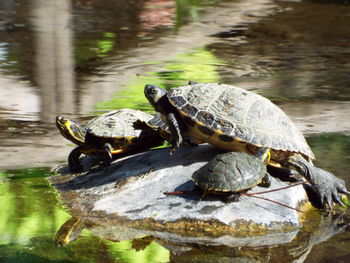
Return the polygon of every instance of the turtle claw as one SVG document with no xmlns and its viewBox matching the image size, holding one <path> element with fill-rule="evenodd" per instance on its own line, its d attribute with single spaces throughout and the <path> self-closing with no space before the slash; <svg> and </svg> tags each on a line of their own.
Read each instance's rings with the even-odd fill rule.
<svg viewBox="0 0 350 263">
<path fill-rule="evenodd" d="M 171 157 L 175 151 L 179 149 L 179 147 L 177 146 L 173 146 L 170 151 L 169 154 Z"/>
<path fill-rule="evenodd" d="M 332 197 L 334 201 L 344 207 L 346 206 L 344 204 L 341 200 L 341 198 L 339 194 L 333 193 L 332 192 Z"/>
<path fill-rule="evenodd" d="M 350 195 L 350 192 L 346 190 L 338 189 L 338 190 L 340 193 Z"/>
<path fill-rule="evenodd" d="M 337 183 L 336 187 L 339 193 L 350 195 L 350 194 L 349 190 L 348 192 L 345 186 L 345 182 L 343 180 L 339 179 L 340 182 Z"/>
<path fill-rule="evenodd" d="M 170 155 L 172 155 L 175 151 L 179 149 L 181 144 L 183 143 L 183 140 L 181 136 L 180 136 L 176 138 L 173 138 L 175 139 L 171 141 L 172 146 L 170 151 Z"/>
<path fill-rule="evenodd" d="M 332 202 L 332 196 L 331 198 L 328 194 L 325 198 L 325 200 L 327 204 L 331 211 L 333 209 Z"/>
<path fill-rule="evenodd" d="M 110 166 L 113 158 L 113 156 L 111 152 L 112 151 L 112 147 L 109 143 L 105 143 L 103 147 L 104 151 L 103 154 L 103 166 L 106 167 Z"/>
<path fill-rule="evenodd" d="M 313 167 L 312 176 L 314 179 L 312 182 L 313 188 L 317 193 L 322 203 L 323 208 L 327 206 L 332 210 L 332 202 L 335 202 L 339 204 L 345 206 L 342 202 L 339 194 L 344 193 L 349 193 L 345 186 L 345 182 L 331 173 L 316 167 Z"/>
</svg>

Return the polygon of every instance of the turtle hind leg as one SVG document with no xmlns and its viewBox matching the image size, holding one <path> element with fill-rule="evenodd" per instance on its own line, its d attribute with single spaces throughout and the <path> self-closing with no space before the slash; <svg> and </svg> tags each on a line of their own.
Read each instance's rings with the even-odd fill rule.
<svg viewBox="0 0 350 263">
<path fill-rule="evenodd" d="M 79 159 L 82 153 L 81 150 L 81 148 L 79 146 L 72 150 L 68 157 L 68 162 L 70 171 L 73 173 L 75 173 L 79 172 L 83 170 L 83 168 L 80 162 L 80 159 Z"/>
<path fill-rule="evenodd" d="M 344 206 L 344 204 L 342 203 L 340 194 L 350 194 L 350 193 L 346 188 L 345 183 L 342 179 L 338 178 L 333 174 L 322 169 L 314 166 L 310 163 L 306 161 L 301 155 L 296 155 L 289 158 L 288 162 L 288 166 L 294 168 L 303 176 L 309 181 L 312 186 L 312 188 L 318 197 L 321 203 L 324 208 L 328 205 L 328 207 L 332 209 L 332 201 Z"/>
<path fill-rule="evenodd" d="M 206 196 L 206 195 L 209 193 L 203 190 L 201 195 L 198 199 L 198 201 L 203 201 Z"/>
</svg>

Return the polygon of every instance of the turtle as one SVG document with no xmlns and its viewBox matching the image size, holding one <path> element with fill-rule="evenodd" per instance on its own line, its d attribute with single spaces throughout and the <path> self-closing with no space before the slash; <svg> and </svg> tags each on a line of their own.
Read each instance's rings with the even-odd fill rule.
<svg viewBox="0 0 350 263">
<path fill-rule="evenodd" d="M 152 131 L 158 134 L 163 138 L 168 141 L 171 139 L 171 133 L 168 126 L 164 123 L 162 119 L 162 114 L 158 113 L 151 119 L 146 121 L 146 120 L 137 119 L 137 120 L 133 122 L 133 128 L 139 130 L 147 130 Z"/>
<path fill-rule="evenodd" d="M 171 139 L 171 133 L 169 128 L 162 119 L 162 115 L 158 112 L 152 119 L 148 121 L 144 121 L 139 119 L 134 122 L 133 125 L 134 128 L 140 130 L 147 130 L 152 131 L 158 134 L 165 140 L 170 141 Z M 195 140 L 194 138 L 184 136 L 184 143 L 185 143 L 191 146 L 197 146 L 200 142 Z"/>
<path fill-rule="evenodd" d="M 147 122 L 154 118 L 152 115 L 138 110 L 128 109 L 121 109 L 105 113 L 92 119 L 84 126 L 75 121 L 60 115 L 56 117 L 56 126 L 65 138 L 78 145 L 69 155 L 68 160 L 69 167 L 72 172 L 77 172 L 83 170 L 78 158 L 83 154 L 101 157 L 103 161 L 104 166 L 109 166 L 112 160 L 113 155 L 119 155 L 127 153 L 133 153 L 142 150 L 162 145 L 164 140 L 158 133 L 150 129 L 144 130 L 137 130 L 133 128 L 133 123 L 138 120 Z"/>
<path fill-rule="evenodd" d="M 331 173 L 314 166 L 312 161 L 315 157 L 303 135 L 287 115 L 276 105 L 266 98 L 253 92 L 231 85 L 216 83 L 189 83 L 188 85 L 172 88 L 167 91 L 154 85 L 147 84 L 144 90 L 145 96 L 156 111 L 161 113 L 163 120 L 169 127 L 171 134 L 171 142 L 175 150 L 183 143 L 183 136 L 192 137 L 201 142 L 205 142 L 228 151 L 243 152 L 254 155 L 259 149 L 263 148 L 272 154 L 268 164 L 276 167 L 295 170 L 311 183 L 312 187 L 318 198 L 322 207 L 332 208 L 332 201 L 342 204 L 340 194 L 350 194 L 346 189 L 345 182 Z"/>
<path fill-rule="evenodd" d="M 242 152 L 231 152 L 219 154 L 199 169 L 192 174 L 192 179 L 198 187 L 202 189 L 203 194 L 199 200 L 202 200 L 208 193 L 217 194 L 225 194 L 225 202 L 238 201 L 241 193 L 250 189 L 257 185 L 264 187 L 269 187 L 271 183 L 270 176 L 267 172 L 266 164 L 268 161 L 267 151 L 262 148 L 255 156 Z"/>
</svg>

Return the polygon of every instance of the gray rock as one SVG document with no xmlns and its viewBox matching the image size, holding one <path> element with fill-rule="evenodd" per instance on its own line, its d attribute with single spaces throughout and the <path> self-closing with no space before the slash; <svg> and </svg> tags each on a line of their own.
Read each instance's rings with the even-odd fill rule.
<svg viewBox="0 0 350 263">
<path fill-rule="evenodd" d="M 200 195 L 199 191 L 180 195 L 164 195 L 168 191 L 190 191 L 195 186 L 191 179 L 192 173 L 201 167 L 221 151 L 209 145 L 201 145 L 196 147 L 183 147 L 169 157 L 169 149 L 152 150 L 117 160 L 111 166 L 104 170 L 92 169 L 83 174 L 75 175 L 70 174 L 51 176 L 50 180 L 60 193 L 63 201 L 70 209 L 72 214 L 101 225 L 117 225 L 128 229 L 132 228 L 144 233 L 151 234 L 163 238 L 183 238 L 191 242 L 208 242 L 214 244 L 226 244 L 237 241 L 237 237 L 258 236 L 291 232 L 287 236 L 288 241 L 301 224 L 300 215 L 297 211 L 269 201 L 259 199 L 249 196 L 242 196 L 240 202 L 224 203 L 220 196 L 207 196 L 204 201 L 197 201 Z M 306 194 L 302 186 L 298 185 L 287 189 L 258 195 L 296 208 L 305 209 L 308 203 Z M 271 188 L 254 187 L 248 193 L 264 191 L 287 186 L 286 183 L 273 178 Z M 85 158 L 85 167 L 91 166 L 91 159 Z M 245 238 L 243 242 L 252 241 Z"/>
</svg>

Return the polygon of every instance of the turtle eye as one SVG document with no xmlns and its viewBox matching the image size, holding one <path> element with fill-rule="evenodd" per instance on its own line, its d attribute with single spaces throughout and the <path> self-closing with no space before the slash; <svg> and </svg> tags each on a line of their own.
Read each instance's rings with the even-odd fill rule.
<svg viewBox="0 0 350 263">
<path fill-rule="evenodd" d="M 158 101 L 160 97 L 159 94 L 158 90 L 155 88 L 151 88 L 150 91 L 150 96 L 154 101 Z"/>
<path fill-rule="evenodd" d="M 156 96 L 158 92 L 157 91 L 153 86 L 150 90 L 151 94 L 155 96 Z"/>
</svg>

